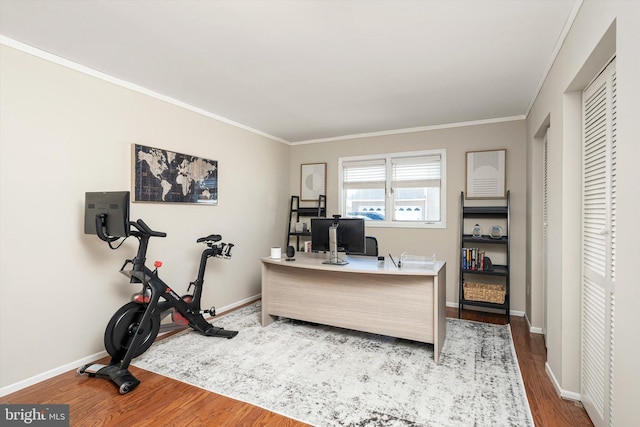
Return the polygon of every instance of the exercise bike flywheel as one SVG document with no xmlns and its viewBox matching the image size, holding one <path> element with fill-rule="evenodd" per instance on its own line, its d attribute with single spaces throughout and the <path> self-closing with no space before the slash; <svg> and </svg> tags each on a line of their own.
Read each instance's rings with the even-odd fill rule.
<svg viewBox="0 0 640 427">
<path fill-rule="evenodd" d="M 145 306 L 134 302 L 130 302 L 121 307 L 112 317 L 107 326 L 105 332 L 104 341 L 105 347 L 110 356 L 120 359 L 125 355 L 137 331 L 143 336 L 142 340 L 135 350 L 133 357 L 136 357 L 144 353 L 153 343 L 158 333 L 160 325 L 160 318 L 156 315 L 151 316 L 142 326 L 140 323 L 146 310 Z"/>
</svg>

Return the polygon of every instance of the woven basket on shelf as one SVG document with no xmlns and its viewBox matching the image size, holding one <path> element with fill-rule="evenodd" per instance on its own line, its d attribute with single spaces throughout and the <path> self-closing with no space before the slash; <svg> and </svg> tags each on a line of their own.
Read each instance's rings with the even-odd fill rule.
<svg viewBox="0 0 640 427">
<path fill-rule="evenodd" d="M 499 304 L 503 304 L 505 300 L 505 286 L 498 284 L 492 284 L 469 282 L 464 282 L 464 298 L 467 300 L 480 301 Z"/>
</svg>

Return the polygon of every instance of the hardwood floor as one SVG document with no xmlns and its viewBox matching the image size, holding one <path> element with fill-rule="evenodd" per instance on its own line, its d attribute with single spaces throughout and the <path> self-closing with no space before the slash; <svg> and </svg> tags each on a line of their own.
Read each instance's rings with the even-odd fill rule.
<svg viewBox="0 0 640 427">
<path fill-rule="evenodd" d="M 78 376 L 74 370 L 0 398 L 0 403 L 47 404 L 70 404 L 70 426 L 77 426 L 273 426 L 282 427 L 307 425 L 269 411 L 197 388 L 132 366 L 130 371 L 143 382 L 136 390 L 126 395 L 119 395 L 115 386 L 108 381 Z M 557 394 L 545 370 L 546 353 L 542 336 L 529 333 L 526 321 L 520 317 L 511 317 L 511 325 L 513 338 L 529 402 L 536 426 L 592 426 L 591 422 L 579 403 L 563 400 Z M 461 316 L 465 319 L 500 324 L 506 323 L 504 316 L 465 310 Z M 457 309 L 447 308 L 447 316 L 457 318 Z"/>
<path fill-rule="evenodd" d="M 582 405 L 578 402 L 562 399 L 557 393 L 545 369 L 546 351 L 543 335 L 529 333 L 529 327 L 524 317 L 510 317 L 513 340 L 530 407 L 536 426 L 581 427 L 593 426 L 593 425 Z M 463 310 L 461 318 L 471 320 L 497 324 L 506 324 L 505 316 L 468 310 Z M 447 317 L 457 317 L 458 310 L 453 308 L 447 308 Z"/>
</svg>

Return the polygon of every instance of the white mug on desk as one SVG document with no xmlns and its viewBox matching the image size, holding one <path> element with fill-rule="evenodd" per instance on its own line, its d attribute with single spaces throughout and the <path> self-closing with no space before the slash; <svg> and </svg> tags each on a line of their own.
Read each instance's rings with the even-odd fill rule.
<svg viewBox="0 0 640 427">
<path fill-rule="evenodd" d="M 275 259 L 280 259 L 281 257 L 281 248 L 279 247 L 272 247 L 271 249 L 271 253 L 270 258 Z"/>
</svg>

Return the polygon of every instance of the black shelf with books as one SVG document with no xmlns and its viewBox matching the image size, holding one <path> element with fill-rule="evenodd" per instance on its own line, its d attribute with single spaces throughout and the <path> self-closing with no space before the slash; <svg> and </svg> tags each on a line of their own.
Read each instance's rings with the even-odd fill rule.
<svg viewBox="0 0 640 427">
<path fill-rule="evenodd" d="M 465 206 L 465 194 L 461 191 L 460 218 L 459 308 L 459 317 L 462 309 L 467 306 L 504 310 L 507 321 L 509 323 L 510 302 L 510 192 L 507 190 L 506 206 Z M 490 224 L 491 234 L 482 234 L 482 228 L 478 223 L 471 227 L 469 219 L 475 219 L 486 224 L 489 220 L 499 224 Z M 504 261 L 499 264 L 493 263 L 490 258 L 494 255 Z"/>
<path fill-rule="evenodd" d="M 299 196 L 292 195 L 290 199 L 289 220 L 287 226 L 287 231 L 286 235 L 285 246 L 289 246 L 293 237 L 296 242 L 295 247 L 296 251 L 302 251 L 304 247 L 301 247 L 301 238 L 305 241 L 310 241 L 311 233 L 307 223 L 303 230 L 297 230 L 295 225 L 300 222 L 302 217 L 326 217 L 326 195 L 319 195 L 317 200 L 310 202 L 313 206 L 301 206 L 301 201 Z"/>
</svg>

